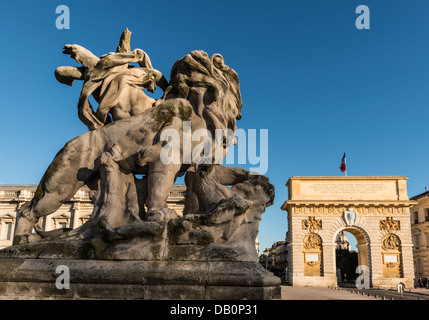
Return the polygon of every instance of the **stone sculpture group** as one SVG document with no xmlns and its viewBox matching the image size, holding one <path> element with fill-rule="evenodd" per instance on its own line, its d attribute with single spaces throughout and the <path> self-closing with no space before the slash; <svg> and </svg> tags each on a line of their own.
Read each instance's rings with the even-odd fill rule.
<svg viewBox="0 0 429 320">
<path fill-rule="evenodd" d="M 117 270 L 132 261 L 146 264 L 140 270 L 146 279 L 153 279 L 154 268 L 157 272 L 159 291 L 149 284 L 139 298 L 201 298 L 200 291 L 204 291 L 203 298 L 261 299 L 279 297 L 278 280 L 258 265 L 255 243 L 262 214 L 274 201 L 274 188 L 266 177 L 251 173 L 243 169 L 224 166 L 215 161 L 187 162 L 183 161 L 167 163 L 161 158 L 161 150 L 169 143 L 162 139 L 163 131 L 174 130 L 182 136 L 185 121 L 191 124 L 191 131 L 205 129 L 215 138 L 215 130 L 237 130 L 236 121 L 241 118 L 242 103 L 237 72 L 225 64 L 221 54 L 209 56 L 204 51 L 192 51 L 173 65 L 169 81 L 157 70 L 153 68 L 148 55 L 141 49 L 130 50 L 130 32 L 127 28 L 122 34 L 116 51 L 98 58 L 88 50 L 78 45 L 66 45 L 63 50 L 82 66 L 76 67 L 58 67 L 55 72 L 56 79 L 63 84 L 72 85 L 75 80 L 82 80 L 83 84 L 78 103 L 78 117 L 90 130 L 66 143 L 55 157 L 43 176 L 31 201 L 22 206 L 18 213 L 13 246 L 0 251 L 1 262 L 22 260 L 33 266 L 32 272 L 43 269 L 43 259 L 66 261 L 75 266 L 76 282 L 85 283 L 90 262 L 97 261 L 99 268 Z M 90 188 L 94 209 L 90 219 L 82 226 L 73 230 L 63 229 L 46 232 L 39 227 L 43 217 L 54 212 L 84 185 Z M 187 188 L 183 215 L 167 207 L 167 198 L 176 178 L 184 175 Z M 189 289 L 179 294 L 173 290 L 166 294 L 166 286 L 176 282 Z M 11 284 L 10 277 L 19 278 L 19 267 L 9 274 L 0 273 L 0 281 Z M 142 89 L 154 92 L 157 86 L 165 92 L 158 101 L 147 96 Z M 98 297 L 94 290 L 90 293 L 75 289 L 74 297 Z M 201 141 L 192 141 L 190 152 L 202 154 Z M 224 157 L 232 140 L 225 139 L 220 143 Z M 184 159 L 186 150 L 180 142 L 180 159 Z M 94 275 L 93 281 L 103 283 L 100 272 Z M 96 112 L 89 100 L 91 95 L 98 104 Z M 125 298 L 119 291 L 112 293 L 112 298 Z M 112 283 L 124 285 L 123 278 L 117 277 Z M 242 271 L 226 280 L 224 275 L 236 273 L 242 266 Z M 219 142 L 212 140 L 212 151 L 219 146 Z"/>
</svg>

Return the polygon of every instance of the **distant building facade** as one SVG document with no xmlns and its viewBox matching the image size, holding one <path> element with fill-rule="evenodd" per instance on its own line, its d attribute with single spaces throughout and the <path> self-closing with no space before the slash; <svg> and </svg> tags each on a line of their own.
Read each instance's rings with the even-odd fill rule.
<svg viewBox="0 0 429 320">
<path fill-rule="evenodd" d="M 13 240 L 16 218 L 18 212 L 22 205 L 32 199 L 36 191 L 37 185 L 0 185 L 0 249 L 10 246 Z M 65 203 L 55 212 L 41 219 L 38 223 L 44 231 L 49 231 L 61 228 L 69 228 L 74 229 L 84 224 L 91 216 L 93 209 L 93 204 L 89 197 L 90 190 L 85 186 L 77 191 L 73 198 L 69 201 Z M 173 185 L 169 194 L 167 201 L 167 205 L 170 209 L 174 209 L 181 215 L 183 211 L 186 192 L 186 185 Z M 255 244 L 255 249 L 259 255 L 259 241 L 256 237 Z"/>
<path fill-rule="evenodd" d="M 273 244 L 271 248 L 266 248 L 259 258 L 259 261 L 262 266 L 276 275 L 282 278 L 284 278 L 287 266 L 287 245 L 285 241 L 278 241 Z"/>
<path fill-rule="evenodd" d="M 13 238 L 17 213 L 22 205 L 33 198 L 37 185 L 0 185 L 0 249 L 12 245 Z M 93 204 L 89 196 L 90 190 L 86 187 L 81 187 L 69 201 L 65 203 L 55 212 L 45 217 L 38 222 L 44 231 L 49 231 L 60 228 L 69 228 L 74 229 L 84 224 L 90 217 L 93 210 Z M 186 185 L 174 185 L 171 190 L 167 202 L 168 207 L 179 212 L 183 212 L 186 189 Z"/>
<path fill-rule="evenodd" d="M 410 211 L 411 228 L 413 244 L 415 274 L 416 278 L 423 277 L 429 277 L 429 190 L 423 193 L 410 198 L 418 202 L 418 204 L 412 207 Z"/>
<path fill-rule="evenodd" d="M 351 246 L 348 240 L 347 232 L 345 231 L 340 231 L 337 236 L 336 242 L 337 246 L 336 249 L 339 250 L 346 250 L 351 251 Z"/>
</svg>

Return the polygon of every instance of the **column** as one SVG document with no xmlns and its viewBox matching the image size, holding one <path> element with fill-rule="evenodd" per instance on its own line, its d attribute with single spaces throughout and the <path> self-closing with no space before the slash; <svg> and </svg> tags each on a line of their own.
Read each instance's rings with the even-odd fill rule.
<svg viewBox="0 0 429 320">
<path fill-rule="evenodd" d="M 409 288 L 413 286 L 414 278 L 414 269 L 413 250 L 413 246 L 409 244 L 403 244 L 401 250 L 402 248 L 402 256 L 403 272 L 404 282 L 407 288 Z"/>
<path fill-rule="evenodd" d="M 290 259 L 289 272 L 292 284 L 292 285 L 296 284 L 298 279 L 303 276 L 303 261 L 302 244 L 289 244 L 289 255 Z"/>
<path fill-rule="evenodd" d="M 371 243 L 371 244 L 369 252 L 369 260 L 371 264 L 369 265 L 371 273 L 371 286 L 372 286 L 376 288 L 383 285 L 384 280 L 382 264 L 381 245 L 382 244 L 377 242 L 375 243 Z"/>
<path fill-rule="evenodd" d="M 71 219 L 70 228 L 74 229 L 78 227 L 79 227 L 80 223 L 79 224 L 80 212 L 80 203 L 78 202 L 73 202 L 71 213 Z"/>
</svg>

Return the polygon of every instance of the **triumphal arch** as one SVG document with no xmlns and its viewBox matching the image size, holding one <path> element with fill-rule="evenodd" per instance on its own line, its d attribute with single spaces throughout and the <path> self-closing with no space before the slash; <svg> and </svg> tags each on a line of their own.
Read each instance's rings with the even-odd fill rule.
<svg viewBox="0 0 429 320">
<path fill-rule="evenodd" d="M 297 286 L 337 286 L 335 253 L 337 236 L 340 231 L 347 231 L 354 235 L 357 241 L 358 258 L 361 269 L 360 284 L 376 288 L 388 288 L 395 287 L 402 282 L 409 288 L 413 285 L 414 271 L 410 219 L 410 207 L 416 204 L 407 197 L 406 176 L 376 176 L 352 177 L 291 177 L 286 184 L 288 188 L 288 200 L 282 205 L 282 209 L 288 212 L 288 231 L 287 240 L 289 248 L 288 263 L 288 279 L 291 284 Z"/>
</svg>

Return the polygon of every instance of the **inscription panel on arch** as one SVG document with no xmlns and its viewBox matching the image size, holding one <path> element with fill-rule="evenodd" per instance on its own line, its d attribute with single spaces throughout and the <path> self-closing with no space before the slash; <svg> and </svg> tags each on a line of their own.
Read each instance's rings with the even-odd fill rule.
<svg viewBox="0 0 429 320">
<path fill-rule="evenodd" d="M 299 194 L 295 194 L 296 199 L 305 200 L 319 199 L 322 200 L 335 200 L 339 199 L 344 200 L 398 200 L 397 185 L 395 181 L 300 181 L 300 190 Z"/>
</svg>

